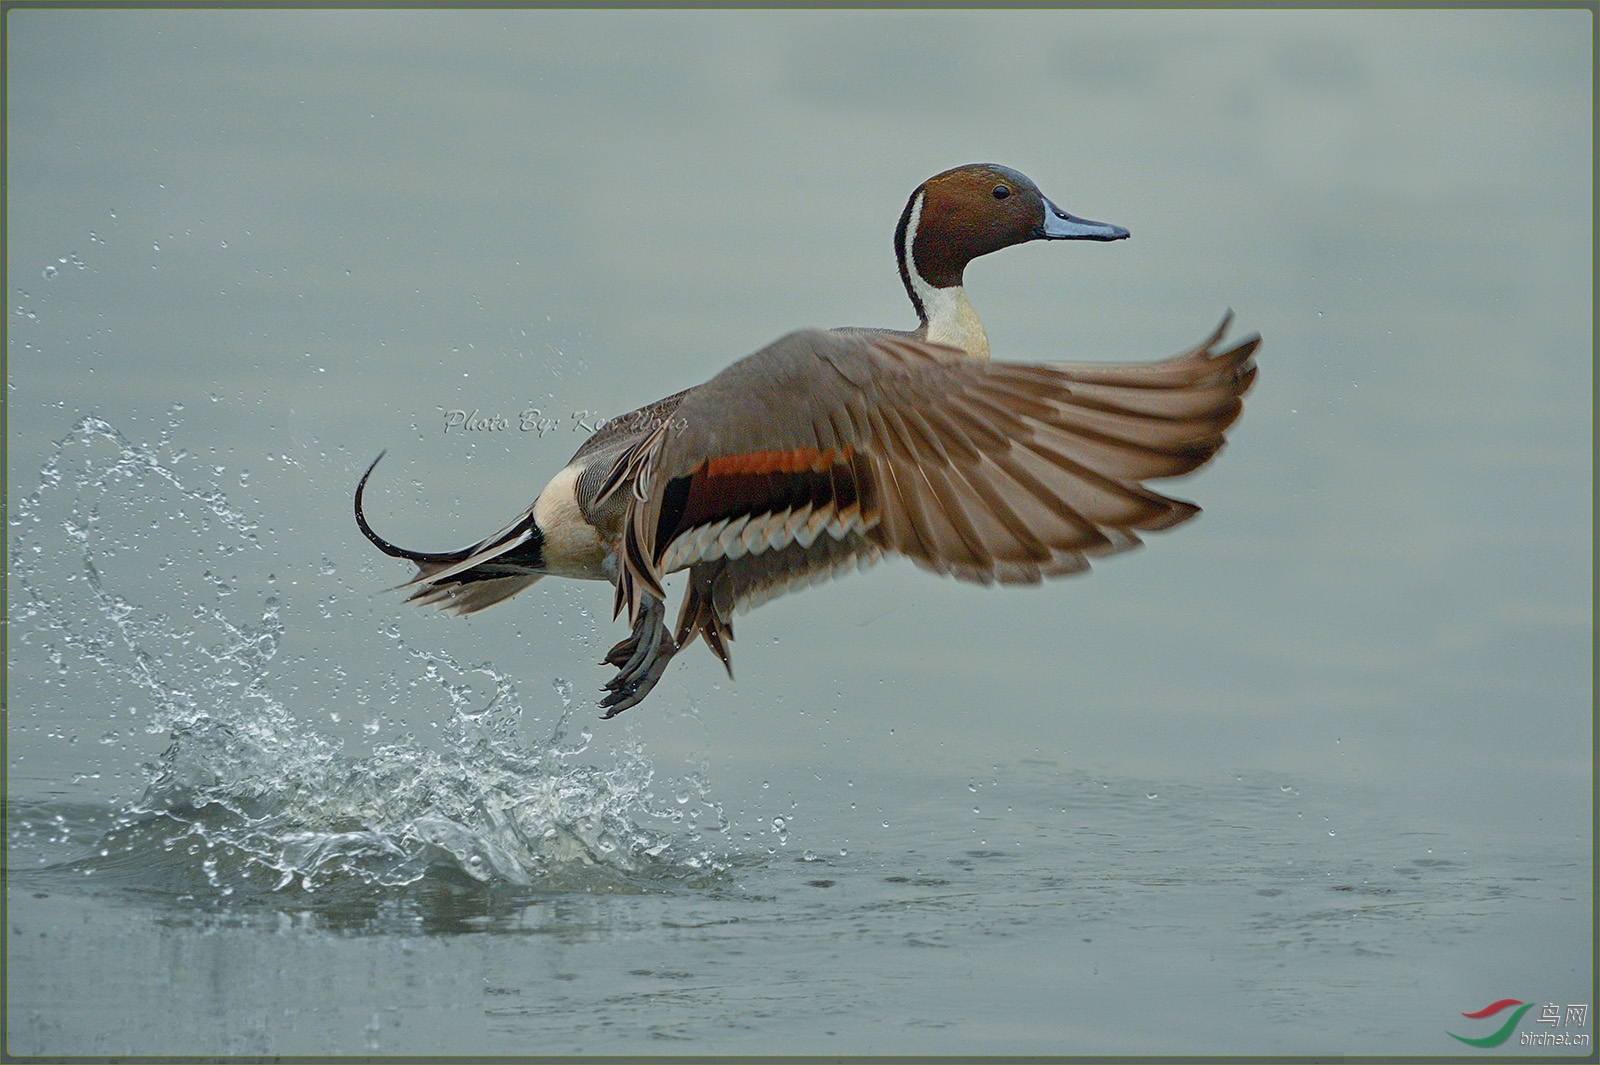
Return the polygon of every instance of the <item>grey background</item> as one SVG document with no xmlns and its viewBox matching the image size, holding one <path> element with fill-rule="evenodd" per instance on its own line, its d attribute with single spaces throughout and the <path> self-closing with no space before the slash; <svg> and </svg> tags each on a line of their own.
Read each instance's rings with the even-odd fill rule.
<svg viewBox="0 0 1600 1065">
<path fill-rule="evenodd" d="M 767 606 L 738 622 L 734 684 L 703 651 L 684 654 L 649 701 L 596 733 L 635 740 L 663 767 L 702 761 L 738 832 L 785 812 L 795 849 L 884 844 L 966 813 L 934 780 L 1005 777 L 1026 757 L 1162 788 L 1265 775 L 1302 787 L 1332 832 L 1382 816 L 1509 855 L 1563 854 L 1587 867 L 1591 843 L 1592 21 L 1589 11 L 383 12 L 8 11 L 7 18 L 7 481 L 12 501 L 36 489 L 51 443 L 92 412 L 133 440 L 187 452 L 176 467 L 260 522 L 261 549 L 229 559 L 239 609 L 255 612 L 270 586 L 286 624 L 270 680 L 292 713 L 354 749 L 438 725 L 436 704 L 371 706 L 398 662 L 386 623 L 410 642 L 506 669 L 535 702 L 561 677 L 590 699 L 608 673 L 594 664 L 615 638 L 608 587 L 547 583 L 468 621 L 421 614 L 381 591 L 407 575 L 364 543 L 348 514 L 355 478 L 381 448 L 391 449 L 369 492 L 369 516 L 388 538 L 423 550 L 461 547 L 509 521 L 581 441 L 572 412 L 619 413 L 697 381 L 795 326 L 912 323 L 892 259 L 892 226 L 913 186 L 939 169 L 983 159 L 1019 167 L 1064 209 L 1132 229 L 1118 245 L 1027 245 L 978 262 L 966 279 L 999 359 L 1145 360 L 1199 340 L 1228 307 L 1263 337 L 1260 380 L 1217 463 L 1170 490 L 1205 506 L 1199 521 L 1073 579 L 1022 592 L 968 588 L 895 563 Z M 132 799 L 166 736 L 128 729 L 95 744 L 130 694 L 91 668 L 60 674 L 14 622 L 9 661 L 9 794 L 111 804 Z M 120 546 L 107 578 L 149 609 L 186 602 L 193 575 L 152 564 L 190 541 L 129 514 L 104 516 Z M 1519 948 L 1569 955 L 1590 929 L 1537 920 Z M 446 410 L 507 416 L 504 432 L 445 433 Z M 529 407 L 559 420 L 545 435 L 515 430 Z"/>
</svg>

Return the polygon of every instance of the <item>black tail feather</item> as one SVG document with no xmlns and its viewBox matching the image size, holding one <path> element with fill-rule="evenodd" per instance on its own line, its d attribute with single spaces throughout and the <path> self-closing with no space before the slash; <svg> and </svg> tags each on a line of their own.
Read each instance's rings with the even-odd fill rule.
<svg viewBox="0 0 1600 1065">
<path fill-rule="evenodd" d="M 370 542 L 385 554 L 413 562 L 419 565 L 448 565 L 462 561 L 469 557 L 477 548 L 468 548 L 452 552 L 418 552 L 402 548 L 380 537 L 371 527 L 365 518 L 363 504 L 364 490 L 368 480 L 378 464 L 387 453 L 386 449 L 377 456 L 359 481 L 354 498 L 354 513 L 358 527 Z"/>
</svg>

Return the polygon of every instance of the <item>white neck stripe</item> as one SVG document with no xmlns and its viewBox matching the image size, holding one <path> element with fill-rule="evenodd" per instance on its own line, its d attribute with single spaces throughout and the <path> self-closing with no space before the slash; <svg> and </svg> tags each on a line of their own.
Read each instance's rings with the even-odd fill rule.
<svg viewBox="0 0 1600 1065">
<path fill-rule="evenodd" d="M 989 357 L 988 341 L 982 326 L 966 297 L 962 285 L 940 288 L 931 285 L 919 272 L 914 258 L 914 243 L 925 198 L 925 191 L 919 191 L 912 202 L 905 232 L 904 245 L 905 266 L 914 302 L 923 321 L 928 339 L 965 350 L 971 358 L 984 359 Z"/>
<path fill-rule="evenodd" d="M 916 263 L 914 253 L 914 241 L 920 222 L 920 216 L 925 199 L 925 191 L 919 191 L 913 201 L 906 229 L 904 249 L 907 272 L 918 309 L 926 320 L 930 319 L 939 300 L 936 289 L 921 275 Z"/>
</svg>

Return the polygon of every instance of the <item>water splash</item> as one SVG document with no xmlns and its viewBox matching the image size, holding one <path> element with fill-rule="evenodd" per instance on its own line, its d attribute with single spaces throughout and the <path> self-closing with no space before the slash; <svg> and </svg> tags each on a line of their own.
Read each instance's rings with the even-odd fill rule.
<svg viewBox="0 0 1600 1065">
<path fill-rule="evenodd" d="M 225 575 L 240 555 L 267 551 L 258 526 L 214 484 L 192 489 L 177 472 L 169 430 L 152 447 L 134 443 L 105 421 L 89 416 L 57 443 L 41 470 L 38 488 L 19 501 L 11 519 L 12 622 L 20 644 L 41 643 L 62 685 L 91 678 L 99 712 L 142 717 L 144 730 L 169 736 L 168 748 L 146 771 L 144 794 L 123 806 L 88 852 L 51 866 L 55 872 L 183 898 L 295 898 L 297 905 L 375 897 L 425 881 L 541 890 L 638 891 L 715 879 L 729 864 L 716 848 L 729 826 L 699 773 L 665 783 L 657 800 L 653 765 L 636 741 L 622 740 L 604 766 L 587 757 L 592 733 L 571 734 L 572 686 L 556 679 L 551 698 L 558 720 L 548 736 L 524 736 L 524 706 L 513 678 L 490 663 L 462 664 L 447 653 L 409 645 L 392 622 L 383 628 L 401 697 L 417 711 L 442 703 L 450 712 L 434 746 L 408 737 L 356 757 L 305 721 L 324 707 L 306 706 L 300 715 L 273 693 L 271 668 L 288 626 L 270 574 L 254 609 L 239 588 L 251 579 Z M 145 523 L 183 544 L 154 562 L 138 557 L 118 576 L 121 556 L 149 554 L 157 540 L 130 532 Z"/>
</svg>

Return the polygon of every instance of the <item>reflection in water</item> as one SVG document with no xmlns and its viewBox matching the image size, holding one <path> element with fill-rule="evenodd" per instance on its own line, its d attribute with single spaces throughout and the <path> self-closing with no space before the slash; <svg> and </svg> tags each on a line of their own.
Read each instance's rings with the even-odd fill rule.
<svg viewBox="0 0 1600 1065">
<path fill-rule="evenodd" d="M 591 733 L 569 734 L 571 686 L 556 681 L 562 712 L 549 736 L 533 740 L 522 733 L 523 708 L 513 681 L 489 662 L 467 666 L 444 653 L 411 647 L 390 624 L 401 691 L 420 706 L 442 691 L 451 711 L 435 749 L 408 738 L 355 759 L 272 693 L 269 670 L 285 631 L 277 597 L 268 590 L 253 621 L 221 563 L 233 554 L 262 549 L 256 523 L 233 507 L 216 484 L 192 490 L 178 474 L 169 432 L 153 448 L 135 444 L 103 420 L 87 417 L 53 448 L 36 490 L 20 501 L 12 522 L 13 619 L 23 641 L 42 640 L 63 681 L 92 681 L 96 698 L 142 719 L 145 730 L 170 736 L 170 746 L 147 770 L 145 792 L 106 823 L 98 811 L 57 806 L 13 811 L 12 847 L 94 839 L 64 860 L 41 857 L 40 876 L 105 885 L 190 906 L 222 903 L 315 909 L 333 924 L 370 923 L 388 906 L 391 919 L 452 922 L 510 912 L 520 891 L 644 892 L 713 881 L 728 863 L 718 848 L 729 826 L 698 774 L 671 783 L 672 803 L 656 800 L 653 767 L 636 743 L 623 744 L 608 767 L 584 761 Z M 120 556 L 139 553 L 142 522 L 191 532 L 184 558 L 139 559 L 126 573 Z M 154 572 L 160 580 L 128 592 Z"/>
</svg>

